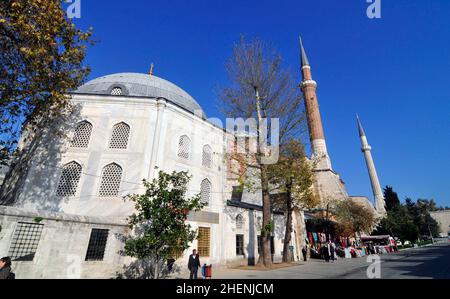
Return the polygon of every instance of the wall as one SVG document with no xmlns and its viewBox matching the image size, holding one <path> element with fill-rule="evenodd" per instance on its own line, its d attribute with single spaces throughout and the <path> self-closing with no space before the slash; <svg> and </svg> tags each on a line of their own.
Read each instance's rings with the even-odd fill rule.
<svg viewBox="0 0 450 299">
<path fill-rule="evenodd" d="M 7 255 L 12 234 L 17 221 L 33 222 L 35 216 L 43 217 L 44 228 L 34 262 L 15 262 L 15 270 L 20 278 L 68 278 L 74 270 L 81 269 L 80 277 L 111 277 L 126 263 L 118 253 L 122 245 L 114 235 L 125 231 L 125 220 L 133 211 L 132 203 L 123 201 L 122 196 L 143 191 L 139 184 L 143 178 L 151 179 L 157 175 L 156 167 L 169 172 L 186 170 L 193 176 L 189 186 L 189 195 L 199 194 L 201 181 L 206 178 L 211 182 L 212 190 L 209 205 L 200 213 L 190 215 L 189 222 L 193 228 L 211 227 L 210 257 L 202 257 L 201 262 L 221 266 L 228 264 L 246 264 L 259 261 L 257 238 L 261 230 L 262 214 L 261 210 L 249 210 L 228 206 L 234 181 L 229 179 L 225 154 L 228 136 L 223 131 L 200 118 L 179 108 L 162 99 L 132 98 L 89 95 L 75 95 L 73 100 L 78 109 L 77 115 L 68 123 L 68 138 L 77 123 L 84 119 L 94 125 L 88 149 L 69 148 L 67 140 L 49 140 L 35 160 L 17 204 L 15 208 L 0 207 L 1 224 L 4 229 L 1 233 L 0 254 Z M 63 165 L 72 161 L 81 164 L 83 173 L 75 197 L 56 198 L 56 190 Z M 115 198 L 98 198 L 98 192 L 103 166 L 113 162 L 119 164 L 123 170 L 119 196 Z M 104 262 L 84 262 L 91 228 L 107 228 L 111 230 Z M 110 150 L 108 144 L 113 126 L 122 121 L 132 128 L 127 150 Z M 274 261 L 281 261 L 285 227 L 284 216 L 275 214 L 275 250 Z M 191 141 L 191 156 L 189 160 L 178 158 L 178 138 L 183 135 L 188 135 Z M 261 193 L 245 190 L 241 201 L 261 206 Z M 213 161 L 211 169 L 202 165 L 202 151 L 205 144 L 211 145 Z M 245 256 L 236 256 L 236 234 L 244 234 Z M 185 270 L 191 249 L 197 247 L 197 240 L 192 245 L 176 263 Z M 236 214 L 244 216 L 244 228 L 236 229 Z M 292 244 L 299 238 L 293 238 Z M 293 252 L 298 252 L 297 246 Z"/>
<path fill-rule="evenodd" d="M 0 207 L 0 224 L 2 228 L 0 235 L 0 256 L 8 256 L 11 241 L 18 222 L 36 223 L 36 217 L 44 218 L 38 223 L 43 224 L 43 228 L 35 256 L 33 261 L 13 261 L 13 270 L 16 274 L 16 278 L 22 279 L 29 278 L 111 278 L 115 277 L 116 272 L 121 270 L 122 266 L 129 261 L 117 253 L 122 249 L 122 244 L 117 235 L 127 233 L 127 228 L 123 222 L 112 218 L 83 217 L 57 213 L 39 212 L 41 213 L 27 212 L 22 209 L 7 207 Z M 92 228 L 109 229 L 109 233 L 103 261 L 85 261 L 86 254 Z"/>
<path fill-rule="evenodd" d="M 430 212 L 430 214 L 439 224 L 440 231 L 443 236 L 447 236 L 450 231 L 450 210 L 446 210 L 444 211 L 440 211 Z"/>
</svg>

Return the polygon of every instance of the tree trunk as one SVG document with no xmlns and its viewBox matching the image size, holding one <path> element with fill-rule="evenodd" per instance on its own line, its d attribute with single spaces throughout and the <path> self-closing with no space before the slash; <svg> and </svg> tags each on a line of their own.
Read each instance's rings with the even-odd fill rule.
<svg viewBox="0 0 450 299">
<path fill-rule="evenodd" d="M 290 190 L 288 190 L 287 193 L 286 203 L 287 205 L 287 212 L 286 225 L 284 242 L 283 247 L 283 255 L 282 260 L 285 264 L 286 263 L 290 262 L 289 257 L 290 250 L 289 249 L 289 245 L 291 240 L 292 228 L 292 211 L 293 213 L 292 202 L 293 202 L 292 197 Z"/>
<path fill-rule="evenodd" d="M 271 213 L 271 204 L 269 190 L 269 185 L 268 176 L 267 165 L 262 164 L 262 157 L 265 153 L 262 148 L 266 143 L 262 141 L 267 140 L 267 136 L 262 136 L 261 127 L 262 129 L 263 121 L 261 111 L 261 104 L 258 89 L 255 85 L 256 104 L 258 121 L 257 122 L 257 149 L 256 160 L 258 165 L 260 166 L 261 176 L 262 201 L 263 207 L 263 233 L 261 234 L 262 246 L 263 263 L 265 267 L 272 267 L 272 261 L 270 243 L 270 238 L 271 232 L 265 229 L 270 225 L 272 220 Z"/>
<path fill-rule="evenodd" d="M 159 279 L 159 257 L 157 254 L 155 260 L 154 273 L 153 278 L 155 279 Z"/>
<path fill-rule="evenodd" d="M 272 267 L 272 258 L 271 253 L 270 240 L 271 232 L 264 229 L 269 226 L 272 222 L 271 211 L 271 204 L 269 190 L 268 186 L 267 169 L 266 165 L 261 165 L 261 181 L 262 185 L 263 207 L 263 224 L 264 234 L 262 234 L 262 241 L 263 263 L 265 267 Z"/>
</svg>

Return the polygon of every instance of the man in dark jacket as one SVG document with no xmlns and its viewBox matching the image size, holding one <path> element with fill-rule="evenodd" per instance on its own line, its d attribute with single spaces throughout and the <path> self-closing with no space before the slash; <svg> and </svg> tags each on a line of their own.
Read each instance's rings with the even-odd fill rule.
<svg viewBox="0 0 450 299">
<path fill-rule="evenodd" d="M 197 279 L 198 272 L 198 268 L 201 266 L 198 254 L 196 253 L 196 249 L 194 249 L 192 253 L 189 257 L 188 266 L 188 268 L 190 272 L 190 279 Z"/>
<path fill-rule="evenodd" d="M 304 261 L 307 261 L 307 254 L 308 248 L 306 244 L 302 249 L 302 252 Z"/>
<path fill-rule="evenodd" d="M 4 257 L 0 259 L 0 280 L 3 279 L 14 279 L 15 277 L 15 276 L 11 271 L 11 258 L 9 257 Z"/>
</svg>

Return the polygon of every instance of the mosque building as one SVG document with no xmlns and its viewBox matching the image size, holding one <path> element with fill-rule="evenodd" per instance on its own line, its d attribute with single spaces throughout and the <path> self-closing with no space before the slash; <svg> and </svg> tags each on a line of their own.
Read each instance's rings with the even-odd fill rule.
<svg viewBox="0 0 450 299">
<path fill-rule="evenodd" d="M 209 120 L 198 102 L 183 89 L 168 81 L 151 74 L 120 73 L 100 77 L 88 82 L 69 95 L 77 112 L 64 125 L 69 133 L 66 138 L 44 137 L 43 146 L 33 159 L 32 166 L 14 202 L 6 205 L 0 199 L 0 255 L 13 257 L 17 277 L 25 278 L 113 278 L 130 260 L 119 253 L 123 246 L 119 236 L 129 233 L 126 218 L 134 212 L 133 204 L 123 199 L 127 194 L 143 192 L 142 179 L 150 180 L 156 177 L 158 171 L 188 171 L 192 176 L 189 186 L 190 195 L 199 193 L 206 204 L 202 211 L 189 214 L 188 221 L 200 234 L 190 248 L 197 248 L 202 263 L 217 265 L 252 264 L 258 260 L 262 213 L 262 194 L 248 190 L 239 191 L 237 177 L 231 172 L 226 153 L 229 146 L 235 139 L 234 135 Z M 325 141 L 316 94 L 317 83 L 312 79 L 311 68 L 304 49 L 301 44 L 302 76 L 301 88 L 304 94 L 313 154 L 312 159 L 319 159 L 315 168 L 317 193 L 323 198 L 331 196 L 344 200 L 349 198 L 342 180 L 332 168 Z M 271 248 L 274 261 L 281 260 L 285 227 L 285 216 L 283 212 L 273 211 L 274 229 L 271 240 Z M 301 258 L 301 249 L 305 242 L 305 217 L 302 211 L 296 210 L 291 245 L 294 260 Z M 176 256 L 180 267 L 184 269 L 190 249 Z"/>
</svg>

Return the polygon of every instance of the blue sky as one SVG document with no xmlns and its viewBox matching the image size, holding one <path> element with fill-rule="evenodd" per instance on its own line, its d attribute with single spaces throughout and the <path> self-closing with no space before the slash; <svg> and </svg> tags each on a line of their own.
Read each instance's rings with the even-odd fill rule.
<svg viewBox="0 0 450 299">
<path fill-rule="evenodd" d="M 93 27 L 97 44 L 89 50 L 87 62 L 92 68 L 91 78 L 118 72 L 148 72 L 151 62 L 155 63 L 154 74 L 173 82 L 189 92 L 203 107 L 208 116 L 220 116 L 215 106 L 216 96 L 215 89 L 227 83 L 224 65 L 240 35 L 260 37 L 275 46 L 283 56 L 285 64 L 297 72 L 299 64 L 298 34 L 302 35 L 312 68 L 314 78 L 318 83 L 318 97 L 328 145 L 334 169 L 340 173 L 351 195 L 366 195 L 372 198 L 372 192 L 358 138 L 355 114 L 359 114 L 373 149 L 373 155 L 382 185 L 392 185 L 402 199 L 407 196 L 414 198 L 433 198 L 441 205 L 450 205 L 450 0 L 382 0 L 382 19 L 369 19 L 366 14 L 367 5 L 366 0 L 229 1 L 196 0 L 158 1 L 81 0 L 81 19 L 74 21 L 82 28 Z"/>
</svg>

